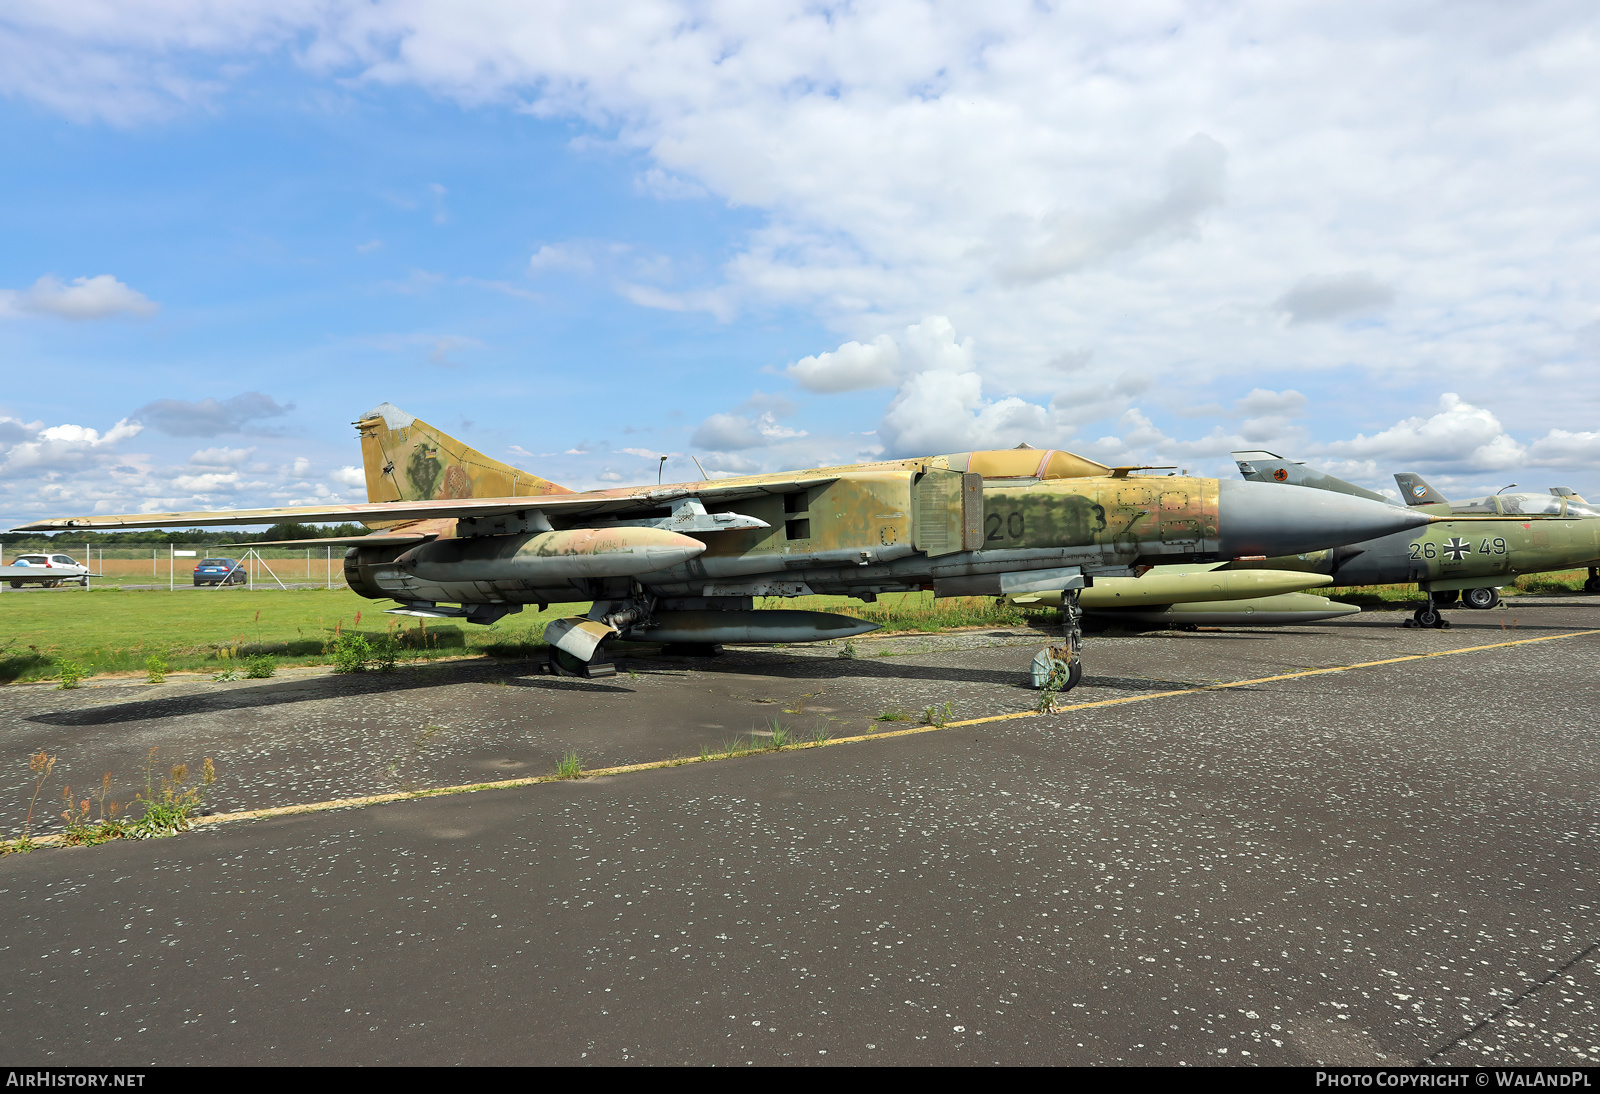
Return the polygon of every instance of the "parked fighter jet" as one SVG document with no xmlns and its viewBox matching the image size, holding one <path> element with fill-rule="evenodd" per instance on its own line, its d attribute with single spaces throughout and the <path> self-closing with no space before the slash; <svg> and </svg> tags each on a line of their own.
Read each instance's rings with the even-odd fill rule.
<svg viewBox="0 0 1600 1094">
<path fill-rule="evenodd" d="M 1394 476 L 1403 498 L 1409 506 L 1434 514 L 1453 514 L 1472 515 L 1494 513 L 1513 516 L 1561 517 L 1571 519 L 1600 516 L 1600 511 L 1571 489 L 1564 487 L 1550 487 L 1548 496 L 1535 493 L 1503 493 L 1451 503 L 1415 473 L 1403 472 Z M 1584 591 L 1591 594 L 1600 593 L 1600 565 L 1589 564 Z M 1476 608 L 1490 605 L 1468 604 Z"/>
<path fill-rule="evenodd" d="M 1262 560 L 1229 562 L 1228 568 L 1300 569 L 1329 575 L 1342 586 L 1417 582 L 1430 601 L 1413 615 L 1416 626 L 1447 627 L 1439 609 L 1460 597 L 1469 608 L 1492 608 L 1499 600 L 1497 589 L 1521 574 L 1588 566 L 1592 576 L 1600 559 L 1600 512 L 1572 494 L 1504 494 L 1451 505 L 1414 473 L 1396 475 L 1402 494 L 1436 519 L 1428 528 L 1388 535 L 1336 548 Z M 1381 495 L 1266 451 L 1232 453 L 1246 481 L 1285 483 L 1367 500 L 1386 501 Z M 1591 591 L 1600 591 L 1600 582 L 1590 581 Z"/>
<path fill-rule="evenodd" d="M 574 492 L 489 458 L 387 403 L 357 421 L 370 496 L 367 503 L 229 511 L 62 518 L 28 524 L 27 530 L 225 525 L 359 520 L 379 530 L 348 542 L 345 571 L 349 587 L 363 596 L 398 600 L 395 613 L 490 623 L 529 604 L 592 600 L 589 615 L 555 621 L 545 629 L 557 671 L 594 676 L 614 672 L 603 650 L 612 639 L 709 643 L 732 641 L 794 642 L 847 636 L 872 627 L 857 620 L 826 614 L 752 610 L 752 597 L 839 593 L 870 601 L 883 592 L 931 589 L 938 596 L 1063 591 L 1066 642 L 1043 655 L 1069 688 L 1081 677 L 1079 593 L 1098 575 L 1132 575 L 1134 568 L 1164 562 L 1208 562 L 1315 551 L 1422 526 L 1434 519 L 1425 513 L 1321 491 L 1284 491 L 1268 485 L 1181 476 L 1133 475 L 1139 467 L 1111 467 L 1062 451 L 1019 447 L 660 486 Z"/>
</svg>

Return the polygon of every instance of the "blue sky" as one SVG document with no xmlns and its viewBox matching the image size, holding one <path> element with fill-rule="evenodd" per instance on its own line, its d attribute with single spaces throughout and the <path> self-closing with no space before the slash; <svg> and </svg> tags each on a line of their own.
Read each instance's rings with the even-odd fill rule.
<svg viewBox="0 0 1600 1094">
<path fill-rule="evenodd" d="M 115 5 L 13 4 L 0 17 L 0 316 L 0 518 L 357 499 L 352 418 L 387 399 L 499 457 L 576 487 L 649 480 L 666 452 L 669 477 L 694 478 L 690 454 L 720 474 L 1030 441 L 1103 458 L 1230 474 L 1229 449 L 1267 447 L 1383 488 L 1391 471 L 1419 470 L 1461 496 L 1515 482 L 1600 493 L 1595 359 L 1600 358 L 1599 31 L 1588 6 L 1137 4 L 858 4 L 238 3 L 127 0 Z"/>
</svg>

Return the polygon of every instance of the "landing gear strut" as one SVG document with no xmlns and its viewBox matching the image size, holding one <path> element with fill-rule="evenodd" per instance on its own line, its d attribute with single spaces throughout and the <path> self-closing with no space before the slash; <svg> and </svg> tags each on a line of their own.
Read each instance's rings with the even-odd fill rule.
<svg viewBox="0 0 1600 1094">
<path fill-rule="evenodd" d="M 1589 567 L 1588 572 L 1588 578 L 1583 587 L 1584 592 L 1592 594 L 1600 594 L 1600 567 Z"/>
<path fill-rule="evenodd" d="M 1031 665 L 1031 682 L 1036 689 L 1050 688 L 1061 693 L 1070 690 L 1080 683 L 1083 673 L 1081 658 L 1082 626 L 1083 613 L 1079 603 L 1080 589 L 1063 591 L 1062 600 L 1063 639 L 1060 645 L 1046 647 L 1035 656 Z"/>
</svg>

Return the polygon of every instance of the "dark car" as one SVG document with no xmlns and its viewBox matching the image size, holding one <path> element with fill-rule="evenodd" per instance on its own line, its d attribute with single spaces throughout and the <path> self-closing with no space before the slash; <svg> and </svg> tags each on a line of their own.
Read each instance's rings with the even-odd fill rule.
<svg viewBox="0 0 1600 1094">
<path fill-rule="evenodd" d="M 234 559 L 227 558 L 204 558 L 196 565 L 193 575 L 194 586 L 244 583 L 249 579 L 247 574 Z"/>
</svg>

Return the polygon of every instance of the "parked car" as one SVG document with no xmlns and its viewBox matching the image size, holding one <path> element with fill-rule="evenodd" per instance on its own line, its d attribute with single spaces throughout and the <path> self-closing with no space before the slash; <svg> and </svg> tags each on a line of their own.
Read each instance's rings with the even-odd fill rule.
<svg viewBox="0 0 1600 1094">
<path fill-rule="evenodd" d="M 242 584 L 248 580 L 248 575 L 238 562 L 230 558 L 204 558 L 194 567 L 193 580 L 194 586 Z"/>
<path fill-rule="evenodd" d="M 65 554 L 24 554 L 15 558 L 5 574 L 11 588 L 19 588 L 25 583 L 35 583 L 50 587 L 56 587 L 66 582 L 71 582 L 84 586 L 89 584 L 90 569 Z M 36 578 L 32 573 L 22 574 L 16 573 L 18 569 L 39 572 Z"/>
</svg>

